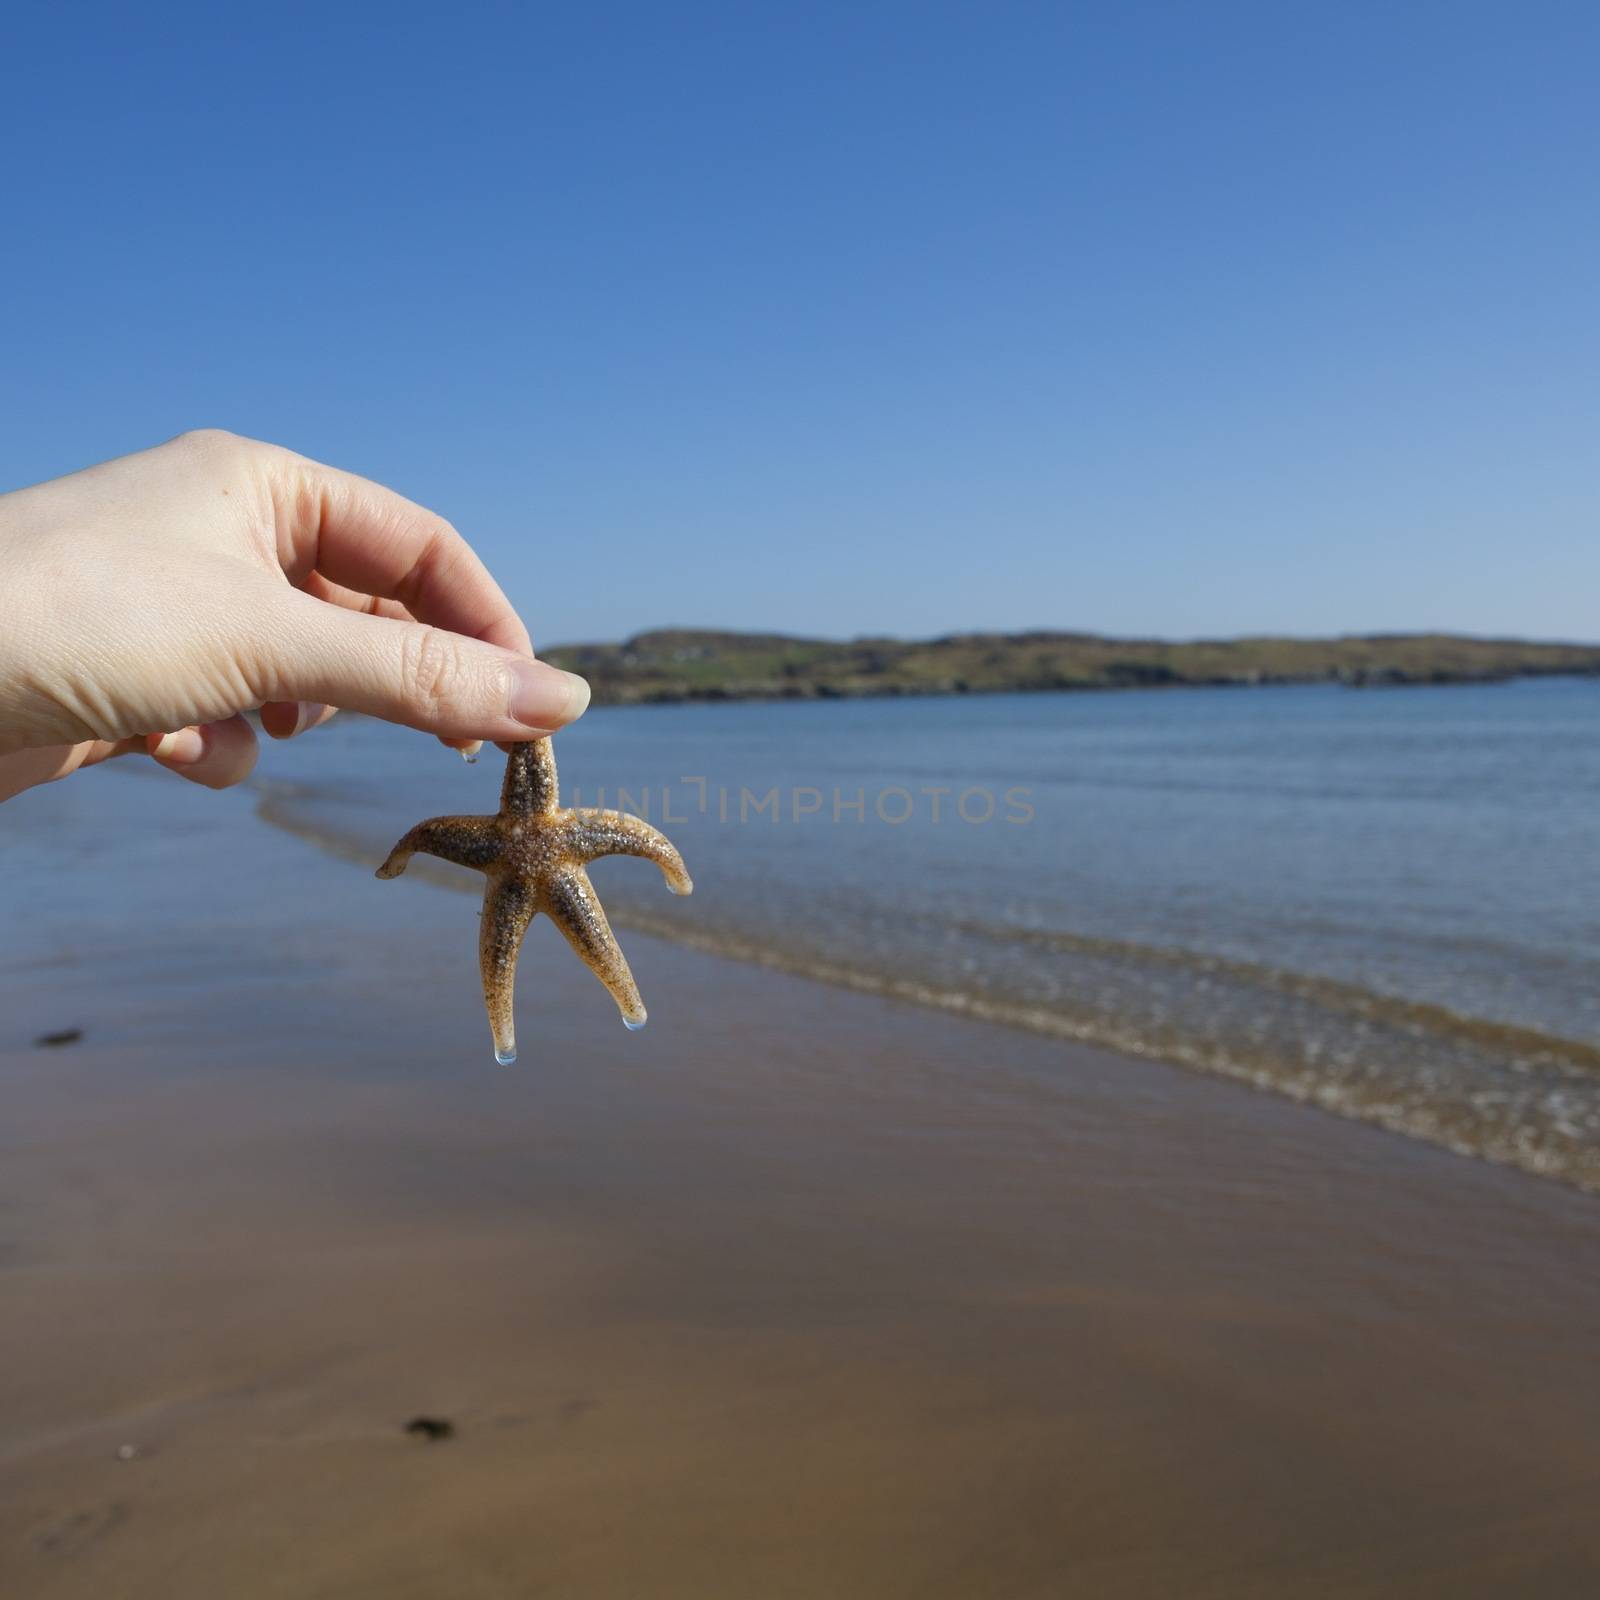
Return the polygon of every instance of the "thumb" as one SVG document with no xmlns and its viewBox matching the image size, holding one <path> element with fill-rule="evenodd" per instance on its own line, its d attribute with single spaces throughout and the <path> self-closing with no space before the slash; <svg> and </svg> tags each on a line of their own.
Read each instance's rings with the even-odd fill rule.
<svg viewBox="0 0 1600 1600">
<path fill-rule="evenodd" d="M 448 738 L 516 741 L 556 730 L 581 716 L 589 701 L 586 680 L 530 657 L 430 625 L 344 610 L 299 594 L 290 594 L 292 625 L 275 632 L 259 691 L 263 700 L 312 702 L 340 706 Z"/>
</svg>

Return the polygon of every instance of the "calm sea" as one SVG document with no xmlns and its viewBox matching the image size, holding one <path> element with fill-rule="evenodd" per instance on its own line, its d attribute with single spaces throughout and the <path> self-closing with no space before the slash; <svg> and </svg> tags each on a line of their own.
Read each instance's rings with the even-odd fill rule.
<svg viewBox="0 0 1600 1600">
<path fill-rule="evenodd" d="M 1355 691 L 1324 687 L 599 709 L 557 740 L 566 803 L 621 805 L 647 815 L 680 845 L 697 885 L 692 900 L 673 900 L 646 862 L 601 861 L 592 873 L 615 922 L 823 978 L 1246 1080 L 1451 1146 L 1600 1188 L 1600 682 L 1549 680 L 1490 686 Z M 334 860 L 312 896 L 319 916 L 338 916 L 341 878 L 364 904 L 358 878 L 421 816 L 494 809 L 499 756 L 470 767 L 419 736 L 353 717 L 264 756 L 257 781 L 261 817 L 323 847 Z M 441 874 L 476 893 L 481 879 L 441 866 Z"/>
</svg>

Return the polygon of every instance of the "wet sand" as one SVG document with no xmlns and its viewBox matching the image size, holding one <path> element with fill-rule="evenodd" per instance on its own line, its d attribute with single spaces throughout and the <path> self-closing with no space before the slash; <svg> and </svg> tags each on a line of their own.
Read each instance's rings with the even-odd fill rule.
<svg viewBox="0 0 1600 1600">
<path fill-rule="evenodd" d="M 1020 1597 L 1577 1596 L 1600 1592 L 1600 1207 L 1593 1198 L 1230 1084 L 626 937 L 653 1020 L 637 1037 L 545 925 L 529 935 L 517 1068 L 495 1068 L 471 978 L 474 907 L 425 886 L 400 901 L 283 837 L 224 855 L 222 825 L 182 843 L 200 878 L 155 859 L 140 882 L 142 925 L 81 905 L 5 971 L 0 1064 L 0 1595 L 54 1600 L 213 1597 Z M 418 1413 L 450 1419 L 456 1437 L 432 1444 L 402 1431 Z M 82 1025 L 81 1043 L 37 1050 L 35 1033 Z M 360 927 L 334 925 L 331 904 L 376 908 Z"/>
</svg>

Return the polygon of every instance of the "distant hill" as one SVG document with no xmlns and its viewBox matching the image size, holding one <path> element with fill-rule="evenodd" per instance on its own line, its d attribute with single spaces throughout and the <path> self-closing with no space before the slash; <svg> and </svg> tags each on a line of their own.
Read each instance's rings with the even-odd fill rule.
<svg viewBox="0 0 1600 1600">
<path fill-rule="evenodd" d="M 1152 639 L 1116 639 L 1081 633 L 962 634 L 922 641 L 870 638 L 847 641 L 686 629 L 661 629 L 615 644 L 578 644 L 551 648 L 546 658 L 589 678 L 597 704 L 701 700 L 806 698 L 1334 682 L 1355 686 L 1484 682 L 1534 675 L 1600 675 L 1600 646 L 1487 639 L 1441 634 L 1351 636 L 1321 639 L 1263 637 L 1175 642 Z"/>
</svg>

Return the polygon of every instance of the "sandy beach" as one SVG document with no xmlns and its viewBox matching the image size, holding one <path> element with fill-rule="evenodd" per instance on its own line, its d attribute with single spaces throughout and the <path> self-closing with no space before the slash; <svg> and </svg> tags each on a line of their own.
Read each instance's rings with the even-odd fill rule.
<svg viewBox="0 0 1600 1600">
<path fill-rule="evenodd" d="M 145 909 L 142 938 L 95 910 L 94 873 L 73 874 L 8 966 L 0 1175 L 0 1592 L 24 1597 L 693 1596 L 1576 1596 L 1598 1588 L 1600 1211 L 1591 1197 L 1226 1083 L 627 937 L 653 1022 L 630 1037 L 591 978 L 537 927 L 524 960 L 522 1064 L 496 1069 L 469 981 L 472 902 L 428 886 L 411 889 L 403 913 L 299 841 L 258 829 L 241 850 L 237 821 L 212 809 L 178 846 L 125 859 L 69 812 L 88 866 L 120 872 Z M 358 935 L 318 914 L 320 896 L 377 908 Z M 448 1419 L 455 1437 L 432 1443 L 403 1431 L 417 1415 Z M 85 1029 L 78 1044 L 37 1049 L 34 1035 L 64 1024 Z"/>
</svg>

